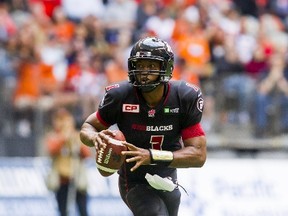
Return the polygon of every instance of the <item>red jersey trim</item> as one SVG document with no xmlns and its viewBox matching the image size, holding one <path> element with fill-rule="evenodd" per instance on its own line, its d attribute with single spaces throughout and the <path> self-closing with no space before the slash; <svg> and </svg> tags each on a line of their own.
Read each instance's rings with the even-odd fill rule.
<svg viewBox="0 0 288 216">
<path fill-rule="evenodd" d="M 184 140 L 195 137 L 201 136 L 205 136 L 205 133 L 200 123 L 197 123 L 197 124 L 190 126 L 187 128 L 186 128 L 181 131 L 182 139 Z"/>
<path fill-rule="evenodd" d="M 100 123 L 107 127 L 108 127 L 111 125 L 109 124 L 105 121 L 103 120 L 98 111 L 97 110 L 96 115 L 97 119 L 101 122 Z"/>
</svg>

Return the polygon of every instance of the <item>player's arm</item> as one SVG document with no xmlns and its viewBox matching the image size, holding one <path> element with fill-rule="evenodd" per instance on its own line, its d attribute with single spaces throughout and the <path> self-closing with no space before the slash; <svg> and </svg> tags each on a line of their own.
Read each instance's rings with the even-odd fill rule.
<svg viewBox="0 0 288 216">
<path fill-rule="evenodd" d="M 190 138 L 184 141 L 184 147 L 181 149 L 173 152 L 173 159 L 170 165 L 170 167 L 180 168 L 197 167 L 202 167 L 204 164 L 206 160 L 206 137 L 204 136 L 198 136 L 200 137 L 196 137 Z"/>
<path fill-rule="evenodd" d="M 82 143 L 88 146 L 92 147 L 96 146 L 96 150 L 100 144 L 101 146 L 102 142 L 102 139 L 105 139 L 105 135 L 109 135 L 110 133 L 112 136 L 112 132 L 109 130 L 106 129 L 109 128 L 102 123 L 101 123 L 97 117 L 96 113 L 97 112 L 93 113 L 89 116 L 88 117 L 83 124 L 80 131 L 80 139 Z"/>
<path fill-rule="evenodd" d="M 96 150 L 102 145 L 108 142 L 109 137 L 115 135 L 113 131 L 108 129 L 112 125 L 115 123 L 115 119 L 117 119 L 118 109 L 115 107 L 120 107 L 122 98 L 120 97 L 122 92 L 119 84 L 114 84 L 116 85 L 109 86 L 105 88 L 105 93 L 97 111 L 93 113 L 86 119 L 81 128 L 80 133 L 80 138 L 83 143 L 88 146 L 93 147 L 95 146 Z"/>
<path fill-rule="evenodd" d="M 196 124 L 188 127 L 182 130 L 181 134 L 184 145 L 185 146 L 181 149 L 174 152 L 173 153 L 173 159 L 170 165 L 172 167 L 182 168 L 189 167 L 202 167 L 204 164 L 206 160 L 206 139 L 204 130 L 202 128 L 200 123 L 196 123 Z"/>
</svg>

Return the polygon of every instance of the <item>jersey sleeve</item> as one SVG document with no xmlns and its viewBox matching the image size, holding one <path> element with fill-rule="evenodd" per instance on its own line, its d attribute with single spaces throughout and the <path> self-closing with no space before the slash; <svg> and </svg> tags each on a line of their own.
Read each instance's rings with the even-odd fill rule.
<svg viewBox="0 0 288 216">
<path fill-rule="evenodd" d="M 202 115 L 204 108 L 204 101 L 201 90 L 200 88 L 192 84 L 183 82 L 181 86 L 182 104 L 182 122 L 182 127 L 183 129 L 201 122 L 202 117 Z"/>
<path fill-rule="evenodd" d="M 120 117 L 121 109 L 121 94 L 119 94 L 119 92 L 120 84 L 114 84 L 114 85 L 106 87 L 105 89 L 105 93 L 99 105 L 97 113 L 101 119 L 101 120 L 106 126 L 110 126 L 116 123 L 118 118 Z"/>
</svg>

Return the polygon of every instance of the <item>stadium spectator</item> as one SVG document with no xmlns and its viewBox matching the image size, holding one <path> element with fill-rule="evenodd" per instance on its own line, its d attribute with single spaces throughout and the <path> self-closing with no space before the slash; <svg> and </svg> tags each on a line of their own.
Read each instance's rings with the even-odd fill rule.
<svg viewBox="0 0 288 216">
<path fill-rule="evenodd" d="M 0 2 L 0 41 L 7 41 L 9 38 L 10 37 L 16 33 L 17 29 L 17 27 L 9 12 L 8 6 L 6 2 Z"/>
<path fill-rule="evenodd" d="M 138 6 L 136 12 L 135 26 L 135 30 L 133 32 L 133 42 L 136 42 L 138 38 L 140 38 L 142 33 L 146 31 L 145 27 L 146 23 L 149 18 L 150 17 L 156 14 L 159 6 L 159 4 L 157 1 L 153 0 L 141 0 L 139 4 L 138 2 Z"/>
<path fill-rule="evenodd" d="M 121 81 L 126 80 L 127 78 L 127 68 L 126 63 L 124 66 L 123 55 L 122 50 L 117 50 L 113 57 L 109 60 L 107 62 L 105 66 L 105 72 L 107 79 L 108 83 L 111 84 Z"/>
<path fill-rule="evenodd" d="M 151 16 L 146 20 L 145 27 L 146 31 L 150 32 L 156 36 L 163 39 L 163 40 L 170 41 L 173 31 L 175 23 L 175 20 L 170 16 L 169 12 L 169 8 L 163 7 L 159 7 L 156 14 L 155 14 Z"/>
<path fill-rule="evenodd" d="M 71 41 L 75 31 L 75 23 L 69 20 L 62 7 L 56 7 L 53 11 L 52 18 L 53 24 L 54 24 L 52 33 L 54 33 L 61 43 L 65 43 L 65 45 Z"/>
<path fill-rule="evenodd" d="M 30 3 L 28 4 L 41 4 L 43 7 L 45 13 L 48 17 L 52 17 L 54 12 L 54 9 L 57 7 L 61 6 L 62 2 L 62 0 L 26 0 Z"/>
<path fill-rule="evenodd" d="M 117 44 L 123 46 L 121 47 L 126 47 L 130 45 L 132 37 L 132 32 L 135 27 L 135 22 L 137 6 L 136 2 L 132 0 L 114 0 L 112 1 L 108 1 L 108 5 L 107 3 L 105 13 L 103 20 L 105 26 L 106 32 L 105 36 L 107 41 L 111 44 Z"/>
<path fill-rule="evenodd" d="M 68 17 L 70 21 L 71 20 L 76 23 L 78 23 L 82 20 L 91 15 L 97 18 L 103 18 L 106 9 L 103 3 L 103 1 L 99 0 L 84 0 L 86 1 L 78 0 L 62 0 L 62 6 L 65 13 Z"/>
<path fill-rule="evenodd" d="M 70 64 L 66 78 L 64 84 L 62 93 L 64 97 L 70 97 L 70 101 L 72 106 L 76 110 L 75 116 L 77 123 L 81 123 L 98 104 L 102 95 L 102 87 L 107 84 L 107 78 L 105 75 L 103 78 L 104 71 L 102 63 L 100 58 L 95 57 L 91 58 L 88 52 L 83 52 L 78 53 L 76 57 L 76 61 L 72 64 Z"/>
<path fill-rule="evenodd" d="M 87 205 L 87 177 L 84 159 L 90 157 L 90 152 L 88 148 L 81 144 L 78 132 L 75 127 L 75 122 L 71 113 L 66 108 L 59 108 L 54 111 L 52 117 L 52 126 L 45 136 L 45 142 L 47 149 L 47 153 L 51 156 L 52 162 L 51 170 L 47 178 L 47 185 L 49 189 L 54 191 L 56 196 L 60 215 L 63 216 L 69 216 L 70 204 L 74 204 L 75 199 L 79 212 L 81 216 L 88 216 Z"/>
<path fill-rule="evenodd" d="M 255 82 L 256 81 L 262 76 L 261 74 L 268 69 L 268 56 L 265 55 L 265 52 L 264 47 L 259 44 L 258 45 L 255 49 L 252 57 L 250 61 L 249 61 L 245 64 L 244 65 L 245 68 L 244 69 L 248 76 L 252 78 Z"/>
<path fill-rule="evenodd" d="M 36 109 L 44 110 L 44 111 L 48 110 L 52 108 L 54 104 L 54 94 L 58 89 L 57 82 L 52 72 L 52 67 L 42 62 L 38 54 L 33 47 L 29 47 L 29 44 L 21 46 L 19 51 L 21 58 L 18 64 L 17 73 L 17 80 L 13 97 L 14 113 L 16 124 L 16 131 L 22 136 L 30 136 L 35 130 L 35 119 Z M 25 123 L 25 133 L 21 132 L 23 123 Z"/>
<path fill-rule="evenodd" d="M 271 57 L 269 63 L 269 67 L 258 84 L 255 97 L 255 108 L 254 112 L 255 122 L 255 136 L 259 138 L 276 133 L 282 132 L 283 133 L 287 133 L 288 129 L 288 70 L 287 63 L 285 57 L 282 53 L 274 53 Z M 280 127 L 277 132 L 277 123 L 270 117 L 273 117 L 280 121 Z"/>
<path fill-rule="evenodd" d="M 200 20 L 200 16 L 198 8 L 194 6 L 190 6 L 183 11 L 176 23 L 173 33 L 172 37 L 175 44 L 175 48 L 180 58 L 184 60 L 189 68 L 193 80 L 197 79 L 199 80 L 194 82 L 200 83 L 200 79 L 209 77 L 212 72 L 210 65 L 211 56 L 208 38 L 206 36 L 205 29 L 202 28 Z M 189 81 L 190 79 L 186 80 Z"/>
</svg>

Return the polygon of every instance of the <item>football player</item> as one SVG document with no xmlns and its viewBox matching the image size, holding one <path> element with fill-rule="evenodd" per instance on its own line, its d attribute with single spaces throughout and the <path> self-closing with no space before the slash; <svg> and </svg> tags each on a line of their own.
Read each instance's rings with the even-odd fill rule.
<svg viewBox="0 0 288 216">
<path fill-rule="evenodd" d="M 118 172 L 119 176 L 119 189 L 122 199 L 135 215 L 147 216 L 158 215 L 177 216 L 179 208 L 181 195 L 177 181 L 177 168 L 202 167 L 206 160 L 206 137 L 200 123 L 204 106 L 201 90 L 196 86 L 183 81 L 174 81 L 170 80 L 172 76 L 174 57 L 173 51 L 168 43 L 156 37 L 147 37 L 136 42 L 131 51 L 128 61 L 128 80 L 106 87 L 106 91 L 97 111 L 89 116 L 82 125 L 80 136 L 83 143 L 88 146 L 95 147 L 96 151 L 107 141 L 109 136 L 113 136 L 113 132 L 108 128 L 112 125 L 116 124 L 126 137 L 124 144 L 128 147 L 128 151 L 122 152 L 127 158 Z"/>
</svg>

